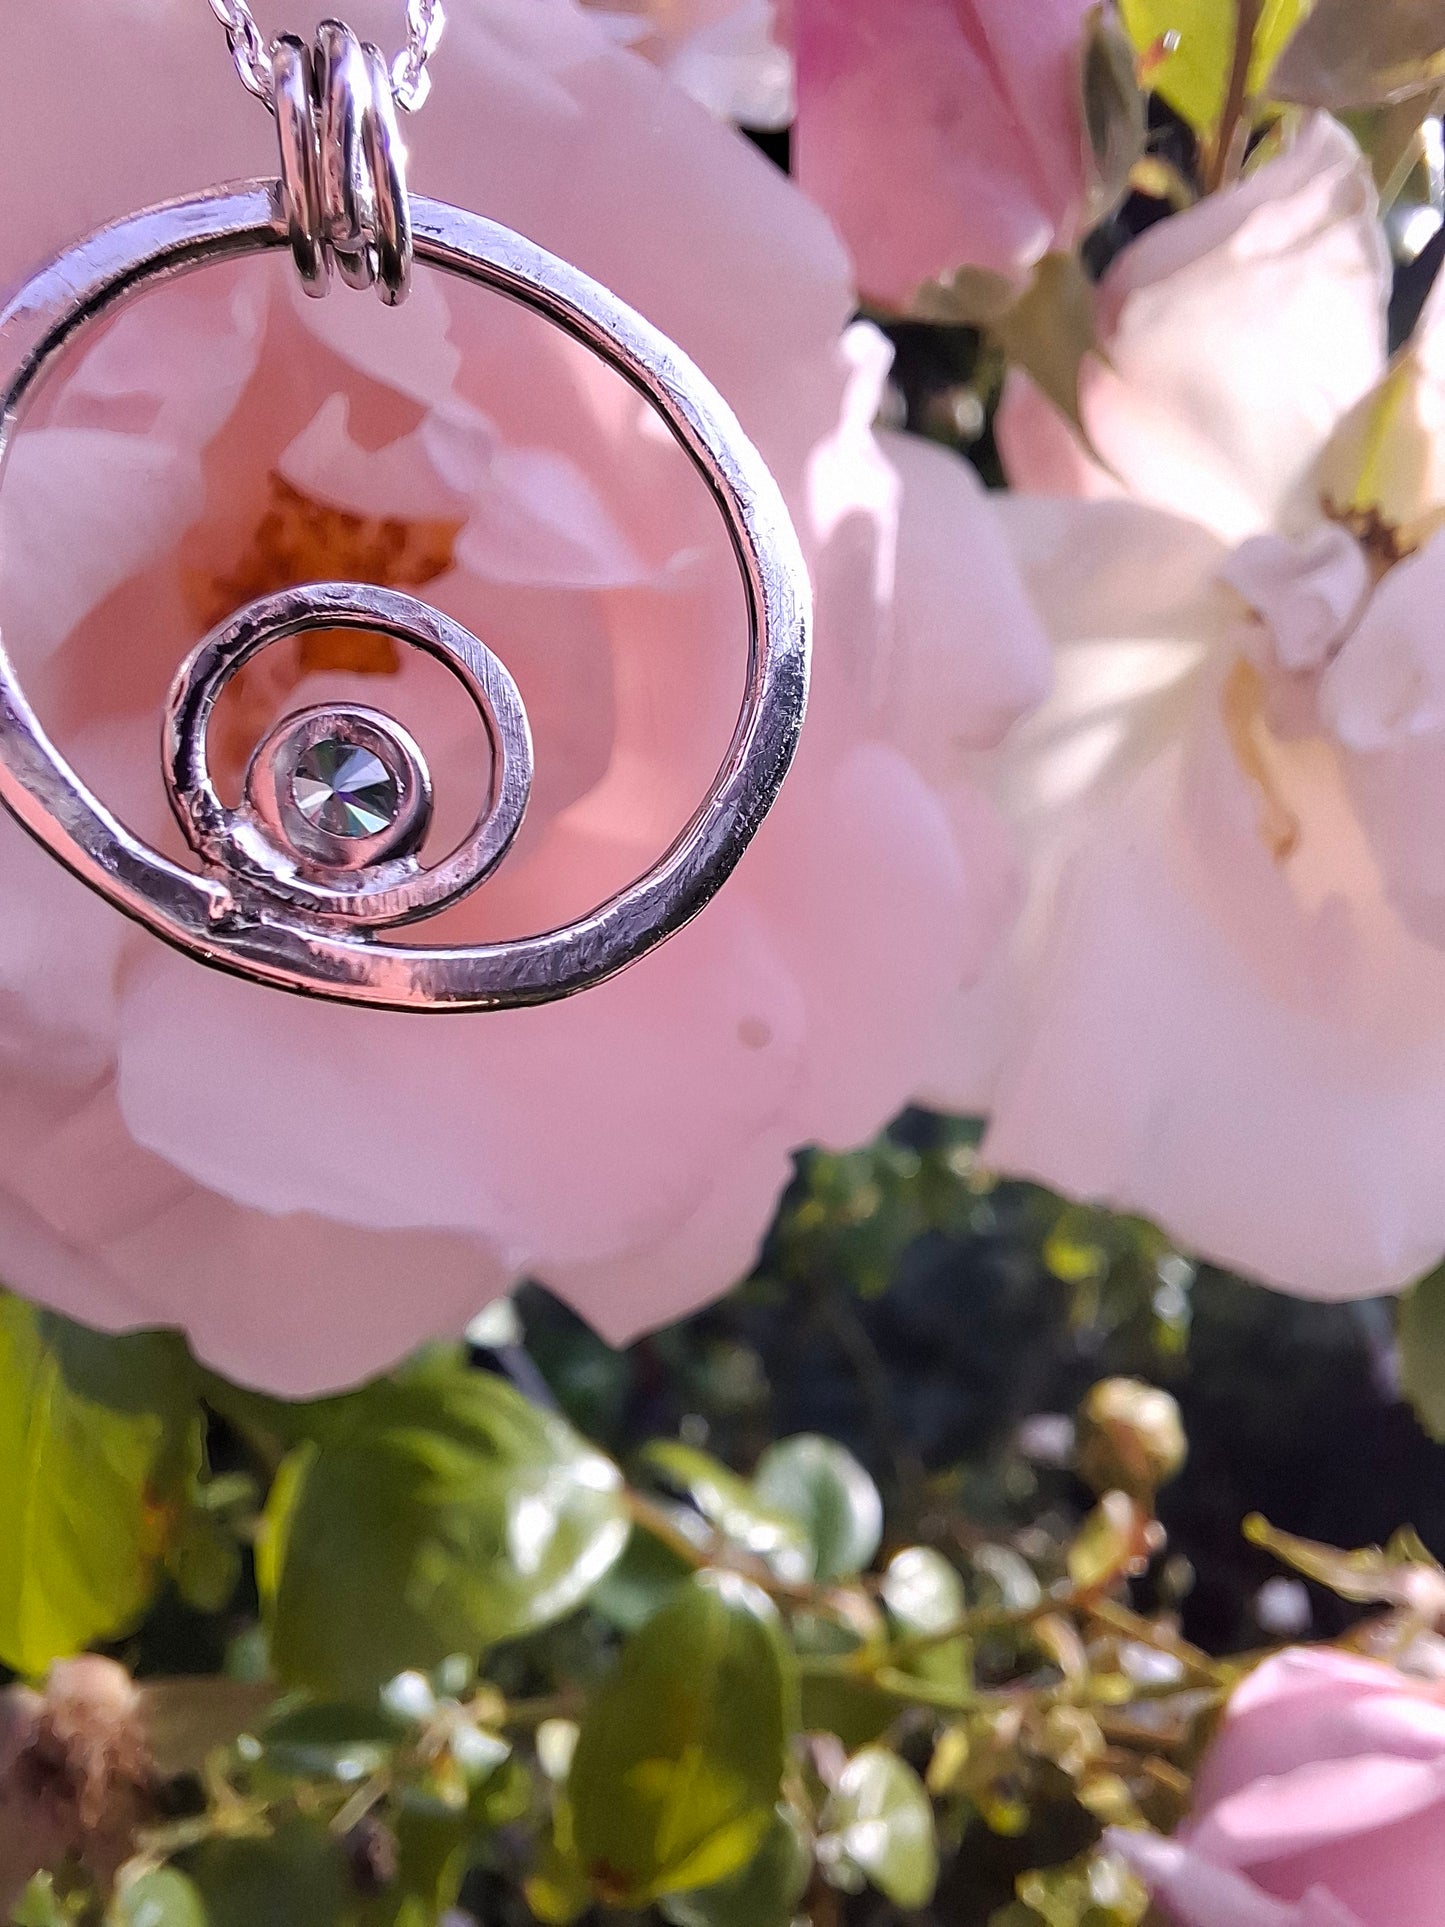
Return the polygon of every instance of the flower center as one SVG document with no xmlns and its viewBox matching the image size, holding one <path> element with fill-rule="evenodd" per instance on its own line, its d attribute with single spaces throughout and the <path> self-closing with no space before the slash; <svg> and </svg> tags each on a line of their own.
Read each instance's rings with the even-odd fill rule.
<svg viewBox="0 0 1445 1927">
<path fill-rule="evenodd" d="M 246 602 L 282 589 L 329 580 L 371 583 L 380 587 L 419 591 L 452 568 L 460 521 L 406 521 L 399 518 L 367 518 L 337 509 L 310 497 L 274 472 L 268 478 L 267 505 L 246 546 L 226 567 L 193 568 L 188 579 L 189 601 L 202 628 L 209 628 Z M 240 775 L 255 743 L 306 675 L 336 670 L 361 675 L 395 675 L 400 669 L 399 649 L 391 637 L 349 630 L 311 632 L 271 648 L 236 676 L 223 711 L 218 712 L 215 760 L 217 771 Z"/>
<path fill-rule="evenodd" d="M 1254 665 L 1242 656 L 1234 664 L 1223 687 L 1222 706 L 1226 732 L 1240 769 L 1256 791 L 1260 806 L 1259 833 L 1276 863 L 1285 863 L 1298 847 L 1301 831 L 1299 818 L 1284 796 L 1266 746 L 1269 733 L 1265 712 L 1262 679 Z"/>
</svg>

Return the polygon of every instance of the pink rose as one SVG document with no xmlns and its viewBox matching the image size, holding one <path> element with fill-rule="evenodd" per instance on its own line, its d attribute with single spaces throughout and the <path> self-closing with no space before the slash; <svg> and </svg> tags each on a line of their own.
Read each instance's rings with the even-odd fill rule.
<svg viewBox="0 0 1445 1927">
<path fill-rule="evenodd" d="M 936 1099 L 991 1114 L 984 1155 L 995 1167 L 1159 1221 L 1187 1248 L 1303 1296 L 1346 1298 L 1402 1289 L 1445 1251 L 1445 964 L 1440 812 L 1445 790 L 1445 669 L 1438 618 L 1445 563 L 1430 446 L 1441 448 L 1439 393 L 1421 376 L 1420 442 L 1378 526 L 1360 506 L 1351 446 L 1388 450 L 1403 398 L 1385 379 L 1389 267 L 1368 167 L 1342 128 L 1321 118 L 1241 183 L 1151 230 L 1122 254 L 1100 288 L 1108 356 L 1089 371 L 1082 403 L 1097 467 L 1062 417 L 1017 377 L 1005 402 L 999 437 L 1016 492 L 999 511 L 1056 646 L 1056 692 L 992 763 L 995 790 L 1031 853 L 1031 903 L 984 988 L 959 1000 L 952 1046 L 924 1088 Z"/>
<path fill-rule="evenodd" d="M 434 1020 L 311 1004 L 218 976 L 163 948 L 87 893 L 7 821 L 0 829 L 0 1278 L 61 1311 L 106 1327 L 180 1323 L 205 1358 L 239 1378 L 295 1395 L 351 1382 L 464 1321 L 519 1276 L 540 1276 L 619 1342 L 718 1293 L 748 1266 L 799 1143 L 863 1139 L 902 1103 L 928 1061 L 952 995 L 983 966 L 1014 905 L 1015 877 L 1000 827 L 963 766 L 1043 690 L 1048 658 L 982 494 L 963 464 L 928 446 L 873 438 L 888 352 L 871 329 L 851 331 L 848 267 L 823 221 L 781 174 L 568 0 L 492 0 L 455 11 L 426 110 L 409 128 L 415 185 L 511 223 L 609 283 L 682 343 L 725 392 L 789 495 L 814 572 L 818 606 L 815 703 L 785 796 L 729 888 L 690 930 L 608 986 L 548 1009 Z M 400 312 L 342 290 L 310 303 L 282 260 L 209 273 L 154 294 L 100 338 L 15 445 L 0 516 L 0 615 L 32 701 L 85 779 L 139 833 L 181 854 L 159 779 L 159 707 L 174 666 L 216 616 L 283 579 L 360 574 L 414 588 L 482 633 L 517 675 L 536 734 L 538 779 L 521 843 L 491 885 L 426 930 L 462 940 L 545 929 L 603 899 L 666 848 L 701 796 L 737 716 L 745 645 L 734 565 L 710 502 L 640 400 L 576 345 L 505 302 L 424 275 Z M 0 281 L 122 210 L 275 166 L 270 123 L 235 81 L 216 23 L 196 0 L 52 0 L 0 28 Z M 330 689 L 379 703 L 420 733 L 447 822 L 466 823 L 477 760 L 452 688 L 414 653 L 310 645 L 270 651 L 229 720 L 232 778 L 274 714 Z M 372 0 L 353 9 L 358 31 L 394 38 L 396 6 Z"/>
<path fill-rule="evenodd" d="M 1445 1901 L 1445 1695 L 1391 1667 L 1330 1650 L 1290 1650 L 1266 1662 L 1239 1687 L 1197 1781 L 1191 1818 L 1174 1841 L 1116 1830 L 1109 1843 L 1146 1880 L 1176 1927 L 1438 1927 Z"/>
<path fill-rule="evenodd" d="M 905 306 L 921 285 L 970 264 L 1022 282 L 1045 252 L 1074 245 L 1086 215 L 1087 187 L 1081 108 L 1082 34 L 1090 0 L 794 0 L 794 38 L 798 72 L 797 171 L 801 184 L 833 217 L 855 257 L 861 289 L 877 299 Z"/>
</svg>

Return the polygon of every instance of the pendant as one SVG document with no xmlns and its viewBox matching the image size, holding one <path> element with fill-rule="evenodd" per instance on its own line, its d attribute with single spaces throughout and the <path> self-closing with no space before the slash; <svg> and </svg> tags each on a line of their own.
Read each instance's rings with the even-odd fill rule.
<svg viewBox="0 0 1445 1927">
<path fill-rule="evenodd" d="M 131 833 L 82 782 L 43 732 L 0 639 L 0 801 L 50 853 L 123 913 L 198 961 L 268 986 L 340 1001 L 420 1011 L 502 1008 L 549 1002 L 601 983 L 677 932 L 702 910 L 732 872 L 776 798 L 798 743 L 807 697 L 811 604 L 804 559 L 779 488 L 720 395 L 675 345 L 598 283 L 526 239 L 476 214 L 408 194 L 388 75 L 379 53 L 327 22 L 312 48 L 288 37 L 273 49 L 281 179 L 232 186 L 132 215 L 79 242 L 34 277 L 0 314 L 0 486 L 9 448 L 49 368 L 103 319 L 154 285 L 226 260 L 288 248 L 308 293 L 373 288 L 389 306 L 403 301 L 416 263 L 512 298 L 580 341 L 645 397 L 699 471 L 728 528 L 745 587 L 749 650 L 743 708 L 720 771 L 690 822 L 647 872 L 580 920 L 538 935 L 487 944 L 425 947 L 396 941 L 399 927 L 429 918 L 481 885 L 505 858 L 524 816 L 533 775 L 533 747 L 522 698 L 508 670 L 478 638 L 413 595 L 350 583 L 315 583 L 252 601 L 207 635 L 177 672 L 164 729 L 162 778 L 198 868 L 183 868 Z M 487 799 L 475 826 L 451 853 L 426 865 L 419 854 L 432 816 L 432 783 L 420 748 L 393 718 L 359 703 L 316 706 L 285 717 L 254 750 L 239 807 L 225 806 L 210 776 L 206 735 L 215 704 L 237 670 L 273 643 L 316 628 L 377 632 L 436 657 L 457 677 L 481 718 L 492 754 Z"/>
</svg>

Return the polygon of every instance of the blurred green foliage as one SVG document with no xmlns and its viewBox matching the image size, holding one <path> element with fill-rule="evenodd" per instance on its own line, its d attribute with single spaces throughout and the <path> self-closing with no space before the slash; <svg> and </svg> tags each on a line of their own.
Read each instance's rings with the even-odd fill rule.
<svg viewBox="0 0 1445 1927">
<path fill-rule="evenodd" d="M 102 1642 L 135 1673 L 150 1764 L 115 1877 L 76 1852 L 30 1882 L 12 1918 L 23 1927 L 436 1926 L 458 1904 L 500 1927 L 608 1918 L 685 1927 L 881 1927 L 906 1920 L 962 1927 L 1139 1927 L 1144 1896 L 1098 1845 L 1104 1825 L 1173 1824 L 1213 1717 L 1237 1670 L 1231 1649 L 1267 1641 L 1252 1604 L 1263 1578 L 1293 1569 L 1320 1615 L 1412 1610 L 1439 1572 L 1419 1538 L 1338 1554 L 1317 1514 L 1319 1473 L 1279 1486 L 1278 1435 L 1353 1396 L 1394 1426 L 1383 1308 L 1307 1308 L 1193 1267 L 1151 1228 L 989 1177 L 968 1126 L 914 1114 L 864 1153 L 805 1156 L 753 1279 L 699 1318 L 616 1355 L 537 1291 L 477 1330 L 493 1353 L 439 1347 L 357 1393 L 301 1406 L 267 1400 L 199 1372 L 173 1336 L 106 1339 L 1 1299 L 0 1642 L 13 1670 L 40 1681 L 50 1661 Z M 1445 1370 L 1431 1283 L 1404 1312 L 1408 1377 L 1427 1392 Z M 1254 1427 L 1275 1442 L 1252 1469 L 1229 1464 Z M 1425 1484 L 1440 1458 L 1404 1414 Z M 1239 1528 L 1256 1506 L 1280 1524 Z"/>
</svg>

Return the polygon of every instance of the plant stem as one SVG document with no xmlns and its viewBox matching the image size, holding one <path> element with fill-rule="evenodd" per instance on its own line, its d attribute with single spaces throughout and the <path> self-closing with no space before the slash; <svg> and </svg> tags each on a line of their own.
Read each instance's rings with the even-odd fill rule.
<svg viewBox="0 0 1445 1927">
<path fill-rule="evenodd" d="M 1248 136 L 1249 81 L 1256 32 L 1263 12 L 1263 0 L 1236 0 L 1236 26 L 1232 63 L 1222 115 L 1205 164 L 1204 175 L 1206 193 L 1216 192 L 1236 176 L 1242 163 Z"/>
</svg>

